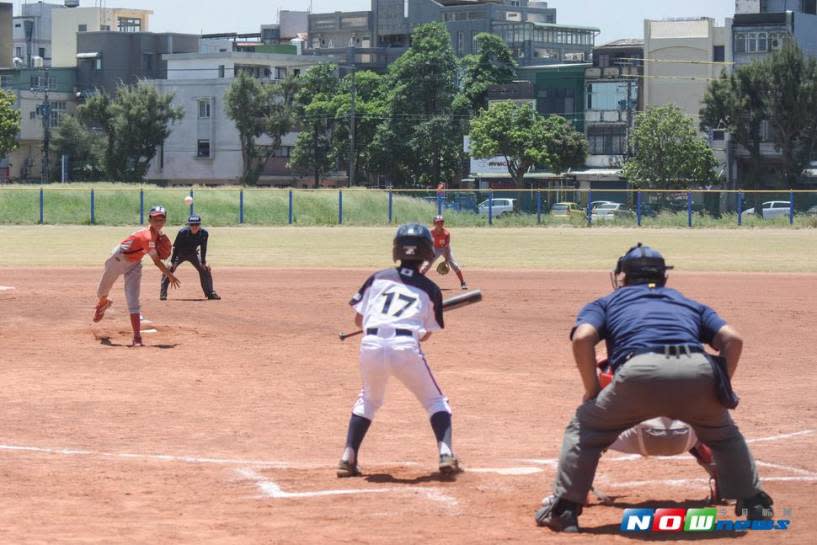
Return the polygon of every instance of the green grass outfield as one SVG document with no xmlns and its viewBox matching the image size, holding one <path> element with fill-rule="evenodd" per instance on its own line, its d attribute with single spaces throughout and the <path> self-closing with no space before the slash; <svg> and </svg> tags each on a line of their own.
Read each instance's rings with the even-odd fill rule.
<svg viewBox="0 0 817 545">
<path fill-rule="evenodd" d="M 140 185 L 101 183 L 97 184 L 53 184 L 44 186 L 44 224 L 91 225 L 91 190 L 94 189 L 94 224 L 99 225 L 130 225 L 139 223 Z M 293 195 L 293 224 L 301 226 L 329 226 L 338 224 L 339 193 L 334 190 L 294 190 Z M 388 226 L 388 196 L 387 192 L 362 189 L 343 190 L 343 225 L 366 226 Z M 248 225 L 287 225 L 289 221 L 289 190 L 267 189 L 244 189 L 244 222 Z M 221 188 L 194 188 L 196 214 L 201 214 L 208 225 L 225 226 L 239 225 L 240 187 Z M 40 223 L 40 186 L 0 186 L 0 224 L 29 225 Z M 411 221 L 430 221 L 437 214 L 436 204 L 423 199 L 435 195 L 433 191 L 393 193 L 393 224 Z M 168 208 L 170 225 L 178 225 L 184 222 L 190 212 L 183 200 L 190 190 L 182 188 L 161 188 L 145 184 L 144 191 L 145 212 L 154 205 L 160 204 Z M 693 215 L 693 228 L 739 229 L 736 213 L 728 213 L 719 218 L 697 213 Z M 643 217 L 643 228 L 676 228 L 687 227 L 688 218 L 686 212 L 662 213 L 655 218 Z M 445 210 L 447 224 L 454 227 L 476 227 L 489 225 L 487 217 L 468 212 Z M 537 215 L 530 213 L 516 213 L 494 219 L 494 227 L 537 227 Z M 566 219 L 544 213 L 541 217 L 542 227 L 587 227 L 582 213 Z M 792 228 L 787 217 L 770 220 L 746 217 L 742 228 Z M 793 228 L 817 228 L 817 216 L 796 215 Z M 593 228 L 637 227 L 633 217 L 594 225 Z M 528 205 L 534 202 L 531 195 L 523 191 L 510 193 L 497 191 L 494 198 L 524 196 Z M 799 210 L 817 196 L 810 193 L 798 193 L 795 198 Z M 790 196 L 786 192 L 763 194 L 761 200 L 787 200 Z M 481 192 L 478 200 L 487 199 L 488 193 Z M 622 192 L 621 199 L 630 197 Z"/>
<path fill-rule="evenodd" d="M 639 231 L 615 227 L 594 230 L 567 228 L 545 229 L 511 228 L 502 229 L 452 228 L 452 245 L 456 258 L 466 268 L 495 269 L 608 270 L 628 247 L 640 241 L 658 248 L 680 271 L 767 272 L 800 272 L 817 273 L 817 230 L 763 229 L 730 230 L 712 229 L 652 229 Z M 211 227 L 208 260 L 215 266 L 299 268 L 372 268 L 389 266 L 394 228 L 377 227 Z M 115 227 L 47 226 L 0 226 L 0 267 L 66 267 L 101 266 L 115 245 L 138 227 L 126 226 Z M 168 235 L 175 236 L 176 228 L 169 228 Z"/>
</svg>

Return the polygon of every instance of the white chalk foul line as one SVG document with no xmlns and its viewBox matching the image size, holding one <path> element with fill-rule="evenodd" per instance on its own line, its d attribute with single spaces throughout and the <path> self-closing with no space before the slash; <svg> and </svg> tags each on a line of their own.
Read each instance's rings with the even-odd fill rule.
<svg viewBox="0 0 817 545">
<path fill-rule="evenodd" d="M 765 462 L 757 460 L 756 465 L 761 467 L 765 467 L 784 470 L 789 471 L 796 474 L 803 475 L 811 477 L 817 477 L 817 473 L 792 466 L 773 463 Z"/>
<path fill-rule="evenodd" d="M 256 472 L 252 469 L 244 468 L 235 471 L 239 476 L 253 482 L 261 492 L 263 496 L 275 499 L 302 499 L 331 496 L 377 494 L 403 494 L 418 495 L 432 501 L 444 504 L 447 508 L 455 508 L 459 504 L 456 499 L 435 488 L 424 487 L 382 488 L 334 489 L 305 492 L 284 492 L 279 485 Z"/>
<path fill-rule="evenodd" d="M 709 479 L 703 479 L 697 478 L 695 479 L 666 479 L 650 480 L 628 481 L 618 482 L 610 481 L 604 483 L 604 487 L 619 488 L 624 488 L 661 485 L 662 486 L 668 486 L 685 487 L 691 485 L 705 485 L 709 483 Z M 761 478 L 761 482 L 812 482 L 817 481 L 817 475 L 812 476 L 795 476 L 767 477 Z"/>
<path fill-rule="evenodd" d="M 10 286 L 0 286 L 0 292 L 11 291 L 15 290 L 17 288 Z"/>
<path fill-rule="evenodd" d="M 748 439 L 746 442 L 750 444 L 754 443 L 767 442 L 774 442 L 790 438 L 814 434 L 816 430 L 810 429 L 791 433 L 783 434 L 760 438 Z"/>
<path fill-rule="evenodd" d="M 519 467 L 497 468 L 475 468 L 467 467 L 467 473 L 473 473 L 496 474 L 504 476 L 520 476 L 541 473 L 545 470 L 541 468 L 535 467 Z"/>
<path fill-rule="evenodd" d="M 25 452 L 48 455 L 73 456 L 83 456 L 129 460 L 170 462 L 196 464 L 233 465 L 252 466 L 275 469 L 314 470 L 335 469 L 335 464 L 301 463 L 295 463 L 283 461 L 239 459 L 182 455 L 101 452 L 88 450 L 64 448 L 48 448 L 0 444 L 0 451 L 15 452 Z M 392 463 L 368 464 L 374 467 L 414 466 L 419 464 L 414 462 L 396 462 Z"/>
</svg>

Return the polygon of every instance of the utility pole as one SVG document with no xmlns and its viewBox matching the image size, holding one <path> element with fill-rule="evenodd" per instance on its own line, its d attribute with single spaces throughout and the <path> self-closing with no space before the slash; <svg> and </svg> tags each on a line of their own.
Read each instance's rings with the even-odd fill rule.
<svg viewBox="0 0 817 545">
<path fill-rule="evenodd" d="M 351 73 L 351 99 L 350 122 L 350 146 L 349 169 L 349 187 L 353 185 L 355 177 L 356 157 L 356 147 L 355 143 L 356 131 L 356 71 L 354 66 Z"/>
<path fill-rule="evenodd" d="M 49 97 L 49 68 L 44 65 L 44 59 L 38 56 L 34 58 L 35 68 L 41 69 L 44 75 L 42 76 L 43 80 L 39 81 L 37 86 L 31 89 L 34 93 L 42 92 L 45 98 L 39 108 L 40 115 L 42 116 L 44 133 L 43 140 L 43 151 L 42 164 L 41 183 L 48 183 L 49 180 L 50 168 L 49 162 L 50 158 L 50 136 L 51 114 L 51 107 Z"/>
</svg>

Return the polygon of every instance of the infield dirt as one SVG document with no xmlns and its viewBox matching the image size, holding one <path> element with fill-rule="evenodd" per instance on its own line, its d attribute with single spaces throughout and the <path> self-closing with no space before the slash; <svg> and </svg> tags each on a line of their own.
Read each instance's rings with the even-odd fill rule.
<svg viewBox="0 0 817 545">
<path fill-rule="evenodd" d="M 436 472 L 435 442 L 424 411 L 396 381 L 360 452 L 364 478 L 338 481 L 333 470 L 343 447 L 348 416 L 359 387 L 356 340 L 339 343 L 337 333 L 354 327 L 347 301 L 369 273 L 361 270 L 220 269 L 214 278 L 223 301 L 203 301 L 192 269 L 181 268 L 182 289 L 160 303 L 158 272 L 146 266 L 142 289 L 143 313 L 157 333 L 146 335 L 146 349 L 126 348 L 130 335 L 120 280 L 113 292 L 115 305 L 100 325 L 91 324 L 99 269 L 0 269 L 0 284 L 15 289 L 0 291 L 0 504 L 0 543 L 210 543 L 564 543 L 567 538 L 535 527 L 532 514 L 551 486 L 564 427 L 582 395 L 566 336 L 582 304 L 610 290 L 605 273 L 467 271 L 470 286 L 484 290 L 482 304 L 447 314 L 447 328 L 423 346 L 431 365 L 454 410 L 454 446 L 467 471 L 454 482 L 442 482 Z M 817 344 L 817 278 L 814 274 L 676 274 L 670 284 L 715 308 L 746 336 L 745 354 L 734 383 L 743 400 L 734 415 L 750 444 L 779 516 L 793 521 L 789 531 L 673 537 L 728 540 L 739 536 L 741 543 L 814 543 L 810 522 L 817 519 L 817 477 L 813 347 Z M 701 507 L 708 491 L 704 473 L 688 455 L 670 459 L 631 460 L 610 451 L 602 458 L 596 484 L 614 499 L 614 506 L 591 505 L 580 519 L 586 534 L 570 538 L 570 543 L 626 543 L 632 539 L 618 532 L 624 507 Z M 445 287 L 454 289 L 454 278 L 432 276 Z"/>
</svg>

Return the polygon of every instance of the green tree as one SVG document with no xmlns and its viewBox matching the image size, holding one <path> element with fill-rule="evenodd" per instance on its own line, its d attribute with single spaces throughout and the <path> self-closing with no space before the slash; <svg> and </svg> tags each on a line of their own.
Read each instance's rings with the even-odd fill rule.
<svg viewBox="0 0 817 545">
<path fill-rule="evenodd" d="M 714 178 L 717 162 L 709 145 L 697 132 L 695 123 L 674 104 L 653 108 L 638 114 L 631 136 L 631 146 L 634 154 L 624 165 L 623 174 L 634 186 L 661 189 L 682 189 L 709 182 Z"/>
<path fill-rule="evenodd" d="M 53 145 L 58 156 L 68 156 L 71 164 L 72 178 L 79 179 L 99 179 L 104 171 L 104 166 L 106 147 L 106 139 L 100 134 L 87 129 L 76 116 L 65 116 L 54 132 Z"/>
<path fill-rule="evenodd" d="M 388 113 L 387 91 L 385 87 L 385 77 L 372 71 L 362 71 L 344 77 L 340 83 L 338 91 L 331 100 L 331 109 L 334 114 L 332 138 L 333 155 L 348 164 L 351 149 L 349 129 L 351 125 L 352 93 L 354 85 L 355 117 L 355 169 L 358 175 L 353 183 L 361 177 L 371 179 L 375 174 L 372 164 L 372 146 L 378 127 Z"/>
<path fill-rule="evenodd" d="M 300 82 L 292 76 L 270 84 L 266 84 L 242 70 L 232 83 L 225 96 L 228 116 L 235 124 L 239 134 L 243 168 L 241 179 L 242 184 L 255 185 L 265 165 L 276 150 L 280 149 L 283 136 L 292 131 L 296 123 L 296 114 L 294 104 Z M 263 135 L 270 138 L 271 144 L 261 146 L 258 141 Z"/>
<path fill-rule="evenodd" d="M 745 187 L 751 189 L 757 187 L 761 173 L 763 157 L 761 151 L 763 140 L 763 122 L 768 117 L 765 97 L 768 80 L 766 66 L 760 62 L 738 67 L 733 74 L 722 73 L 720 78 L 711 82 L 704 98 L 704 105 L 700 113 L 702 130 L 727 130 L 735 141 L 750 153 L 750 168 L 744 180 Z"/>
<path fill-rule="evenodd" d="M 475 45 L 478 53 L 463 57 L 460 62 L 462 73 L 461 92 L 468 101 L 474 113 L 488 106 L 487 93 L 491 85 L 512 83 L 515 79 L 517 74 L 517 63 L 511 51 L 505 42 L 498 36 L 488 33 L 480 33 L 475 38 Z"/>
<path fill-rule="evenodd" d="M 185 113 L 182 108 L 172 106 L 173 94 L 160 94 L 155 87 L 143 83 L 130 86 L 120 85 L 114 98 L 102 92 L 94 96 L 78 108 L 78 117 L 87 128 L 97 129 L 104 135 L 106 142 L 104 165 L 105 173 L 111 180 L 138 181 L 143 179 L 157 150 L 169 136 L 171 122 L 181 119 Z"/>
<path fill-rule="evenodd" d="M 315 188 L 319 187 L 321 178 L 330 171 L 336 163 L 332 139 L 336 109 L 333 103 L 339 85 L 337 65 L 323 64 L 308 69 L 301 77 L 298 91 L 295 96 L 295 105 L 301 129 L 290 157 L 289 166 L 298 172 L 312 175 Z"/>
<path fill-rule="evenodd" d="M 567 120 L 557 116 L 542 117 L 530 104 L 520 104 L 508 101 L 493 102 L 471 122 L 471 155 L 477 158 L 504 157 L 507 163 L 509 173 L 514 180 L 517 187 L 524 187 L 524 175 L 535 165 L 546 167 L 557 173 L 561 173 L 569 167 L 582 165 L 588 152 L 588 144 L 583 134 L 577 132 Z"/>
<path fill-rule="evenodd" d="M 462 143 L 463 125 L 459 121 L 454 99 L 457 93 L 457 63 L 446 27 L 441 21 L 417 26 L 412 33 L 412 46 L 389 69 L 386 81 L 388 110 L 385 119 L 377 129 L 372 142 L 370 155 L 373 167 L 390 177 L 392 182 L 420 184 L 424 185 L 452 180 L 460 175 L 464 156 Z M 447 128 L 446 138 L 435 138 L 431 144 L 428 135 L 436 135 L 441 127 Z"/>
<path fill-rule="evenodd" d="M 781 152 L 783 178 L 789 188 L 796 186 L 803 170 L 808 164 L 817 144 L 817 61 L 812 57 L 807 57 L 793 41 L 786 41 L 783 47 L 774 53 L 764 62 L 769 78 L 766 103 L 775 146 Z"/>
<path fill-rule="evenodd" d="M 17 148 L 18 144 L 17 137 L 20 130 L 20 112 L 14 106 L 16 102 L 14 95 L 3 90 L 0 90 L 0 158 Z"/>
</svg>

